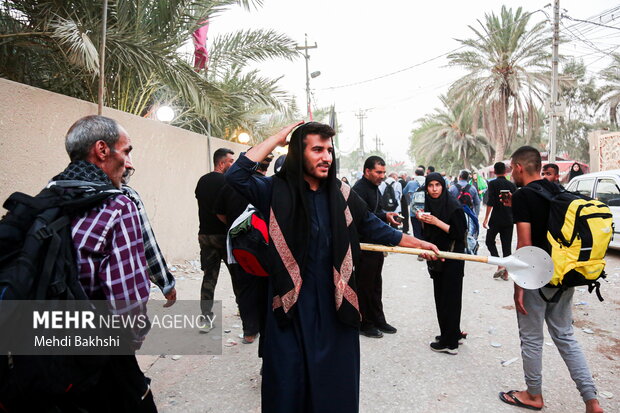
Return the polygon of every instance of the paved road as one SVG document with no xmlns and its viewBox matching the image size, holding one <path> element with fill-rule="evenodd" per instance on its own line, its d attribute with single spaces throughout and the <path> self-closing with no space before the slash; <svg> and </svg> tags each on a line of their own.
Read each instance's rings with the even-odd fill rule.
<svg viewBox="0 0 620 413">
<path fill-rule="evenodd" d="M 432 353 L 427 345 L 438 332 L 432 295 L 432 284 L 423 264 L 411 256 L 392 254 L 387 258 L 384 273 L 384 305 L 388 321 L 399 329 L 397 334 L 378 339 L 361 338 L 361 385 L 360 400 L 362 412 L 422 412 L 439 411 L 445 413 L 482 412 L 516 412 L 521 410 L 502 404 L 497 398 L 498 391 L 524 388 L 515 312 L 512 300 L 512 283 L 492 279 L 493 268 L 483 264 L 467 263 L 464 285 L 462 327 L 470 334 L 466 344 L 460 347 L 458 356 Z M 160 412 L 260 412 L 260 362 L 256 355 L 257 346 L 240 344 L 232 347 L 224 347 L 222 356 L 184 356 L 179 359 L 140 356 L 140 363 L 153 380 L 154 393 Z M 584 349 L 599 390 L 611 394 L 611 399 L 600 398 L 606 412 L 620 412 L 620 252 L 609 252 L 608 257 L 608 282 L 601 289 L 606 300 L 602 304 L 592 295 L 579 288 L 575 296 L 574 319 L 576 335 Z M 583 411 L 581 400 L 557 351 L 547 334 L 544 352 L 544 394 L 548 412 L 563 413 Z M 223 300 L 224 327 L 233 330 L 223 338 L 235 338 L 241 332 L 235 306 L 228 273 L 223 269 L 215 298 Z M 198 299 L 200 273 L 194 272 L 182 274 L 186 279 L 178 281 L 179 297 L 187 299 Z M 500 363 L 514 358 L 518 360 L 505 367 Z M 197 335 L 197 340 L 207 339 L 207 335 Z M 487 254 L 483 245 L 480 254 Z"/>
</svg>

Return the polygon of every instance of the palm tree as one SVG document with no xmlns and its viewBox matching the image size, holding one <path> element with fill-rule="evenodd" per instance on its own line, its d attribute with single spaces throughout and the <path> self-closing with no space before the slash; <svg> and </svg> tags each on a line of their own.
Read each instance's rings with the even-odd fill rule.
<svg viewBox="0 0 620 413">
<path fill-rule="evenodd" d="M 109 5 L 105 68 L 106 76 L 106 105 L 141 116 L 147 115 L 161 102 L 174 102 L 183 110 L 175 124 L 201 132 L 208 130 L 221 134 L 226 127 L 248 127 L 248 114 L 257 103 L 278 111 L 288 109 L 290 100 L 276 85 L 277 80 L 260 77 L 257 72 L 242 72 L 245 66 L 254 62 L 275 58 L 292 59 L 298 55 L 294 40 L 270 30 L 243 31 L 216 39 L 210 52 L 213 70 L 196 71 L 191 63 L 178 52 L 205 19 L 212 19 L 232 5 L 240 4 L 247 8 L 260 6 L 263 0 L 115 0 L 111 0 Z M 72 0 L 60 2 L 52 0 L 11 0 L 0 3 L 0 76 L 12 80 L 90 101 L 97 100 L 99 60 L 98 50 L 101 40 L 101 3 L 87 0 Z"/>
<path fill-rule="evenodd" d="M 492 151 L 483 131 L 478 130 L 479 115 L 463 102 L 450 102 L 446 96 L 439 96 L 444 107 L 435 109 L 434 113 L 426 116 L 418 121 L 422 124 L 412 133 L 412 155 L 423 153 L 424 160 L 430 160 L 435 157 L 447 158 L 451 156 L 459 160 L 465 168 L 471 170 L 471 161 L 475 156 L 488 163 L 492 156 Z"/>
<path fill-rule="evenodd" d="M 603 95 L 600 101 L 599 108 L 603 106 L 608 106 L 609 114 L 609 119 L 613 126 L 617 127 L 618 125 L 617 113 L 618 105 L 620 105 L 620 54 L 612 54 L 612 61 L 609 66 L 600 73 L 602 78 L 606 83 L 602 88 Z"/>
<path fill-rule="evenodd" d="M 450 65 L 463 67 L 470 72 L 450 86 L 450 95 L 459 102 L 471 102 L 476 112 L 482 113 L 482 123 L 487 136 L 495 150 L 495 161 L 503 160 L 506 150 L 516 136 L 520 127 L 526 137 L 532 133 L 530 126 L 536 124 L 537 104 L 542 102 L 547 93 L 549 82 L 549 52 L 551 42 L 545 30 L 545 22 L 539 22 L 530 29 L 527 28 L 532 13 L 524 13 L 520 7 L 514 11 L 503 6 L 499 15 L 485 14 L 485 22 L 478 20 L 479 29 L 469 26 L 476 36 L 472 39 L 458 40 L 467 50 L 448 55 Z"/>
</svg>

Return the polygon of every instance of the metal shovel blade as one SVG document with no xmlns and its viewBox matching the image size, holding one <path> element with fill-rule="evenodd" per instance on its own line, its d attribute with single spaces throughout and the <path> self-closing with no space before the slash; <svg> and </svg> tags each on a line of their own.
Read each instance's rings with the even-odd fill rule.
<svg viewBox="0 0 620 413">
<path fill-rule="evenodd" d="M 506 267 L 508 274 L 516 284 L 525 289 L 537 289 L 543 287 L 551 280 L 554 270 L 552 259 L 543 249 L 532 246 L 527 246 L 518 249 L 513 255 L 504 258 L 490 257 L 488 263 L 499 265 Z"/>
</svg>

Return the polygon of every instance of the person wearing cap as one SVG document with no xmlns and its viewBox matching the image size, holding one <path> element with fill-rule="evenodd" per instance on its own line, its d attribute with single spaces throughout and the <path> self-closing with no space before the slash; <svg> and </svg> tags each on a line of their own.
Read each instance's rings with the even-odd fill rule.
<svg viewBox="0 0 620 413">
<path fill-rule="evenodd" d="M 286 412 L 331 412 L 346 413 L 359 411 L 359 386 L 360 360 L 359 331 L 360 319 L 355 272 L 360 250 L 359 239 L 361 235 L 371 242 L 420 248 L 437 251 L 435 246 L 393 229 L 368 211 L 364 202 L 346 185 L 337 178 L 334 162 L 333 128 L 313 121 L 300 127 L 303 121 L 287 126 L 240 157 L 226 174 L 227 182 L 253 204 L 268 220 L 270 240 L 268 256 L 269 260 L 268 295 L 265 330 L 261 340 L 263 346 L 262 411 L 271 413 Z M 253 174 L 259 162 L 278 145 L 285 145 L 287 136 L 298 126 L 291 138 L 289 149 L 283 168 L 274 177 L 264 177 Z M 437 259 L 429 254 L 424 254 L 427 259 Z"/>
</svg>

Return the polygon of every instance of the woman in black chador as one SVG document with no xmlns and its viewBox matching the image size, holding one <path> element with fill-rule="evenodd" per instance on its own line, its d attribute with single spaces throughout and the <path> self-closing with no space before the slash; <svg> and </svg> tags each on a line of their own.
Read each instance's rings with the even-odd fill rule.
<svg viewBox="0 0 620 413">
<path fill-rule="evenodd" d="M 425 205 L 424 210 L 418 213 L 418 219 L 424 224 L 424 239 L 437 245 L 440 250 L 460 253 L 464 252 L 467 223 L 464 212 L 459 202 L 448 193 L 445 181 L 439 173 L 432 173 L 426 176 L 425 185 Z M 430 345 L 433 351 L 457 355 L 458 351 L 459 340 L 464 339 L 466 335 L 461 332 L 460 325 L 464 268 L 464 262 L 455 260 L 428 262 L 428 269 L 434 285 L 434 296 L 440 333 Z"/>
<path fill-rule="evenodd" d="M 571 166 L 569 173 L 569 183 L 574 177 L 579 176 L 584 174 L 580 164 L 578 162 L 574 162 Z"/>
</svg>

